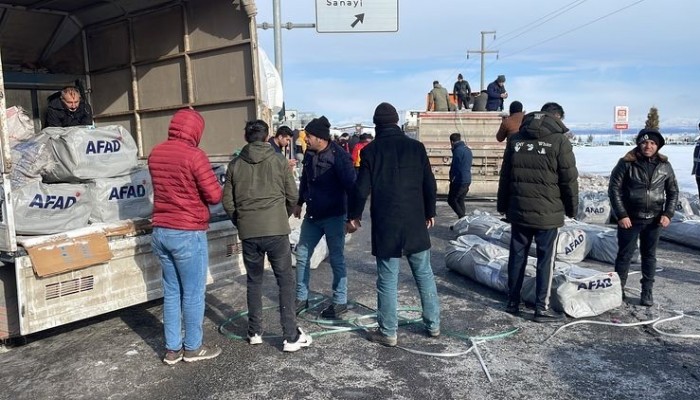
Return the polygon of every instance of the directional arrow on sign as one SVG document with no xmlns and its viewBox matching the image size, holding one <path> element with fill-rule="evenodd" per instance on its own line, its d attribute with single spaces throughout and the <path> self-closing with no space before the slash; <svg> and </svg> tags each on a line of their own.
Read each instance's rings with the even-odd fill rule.
<svg viewBox="0 0 700 400">
<path fill-rule="evenodd" d="M 357 22 L 362 22 L 363 24 L 365 14 L 363 13 L 355 15 L 356 19 L 355 20 L 351 25 L 352 29 L 353 28 L 359 23 Z"/>
</svg>

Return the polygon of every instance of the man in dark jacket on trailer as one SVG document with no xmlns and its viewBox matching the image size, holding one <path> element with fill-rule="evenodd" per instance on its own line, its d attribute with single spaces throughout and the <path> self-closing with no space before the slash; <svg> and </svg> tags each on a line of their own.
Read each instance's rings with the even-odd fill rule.
<svg viewBox="0 0 700 400">
<path fill-rule="evenodd" d="M 529 250 L 534 238 L 537 248 L 535 322 L 563 321 L 564 316 L 551 310 L 549 302 L 555 256 L 555 245 L 559 229 L 564 223 L 564 216 L 574 217 L 578 207 L 578 174 L 572 146 L 565 134 L 568 130 L 562 121 L 564 114 L 563 108 L 557 103 L 546 103 L 539 112 L 530 113 L 525 116 L 519 133 L 509 137 L 504 155 L 500 176 L 497 201 L 497 212 L 505 213 L 512 230 L 508 268 L 509 297 L 506 312 L 515 315 L 519 314 L 521 292 Z"/>
<path fill-rule="evenodd" d="M 639 238 L 640 248 L 642 277 L 640 282 L 642 287 L 640 304 L 644 306 L 653 306 L 652 290 L 656 267 L 656 250 L 661 230 L 669 225 L 673 216 L 678 198 L 678 187 L 673 169 L 666 156 L 657 152 L 666 142 L 657 128 L 645 128 L 640 131 L 636 139 L 637 147 L 626 154 L 618 163 L 611 173 L 608 192 L 614 214 L 618 221 L 618 252 L 615 263 L 615 270 L 619 275 L 623 288 L 623 299 L 626 298 L 624 291 L 632 256 Z"/>
</svg>

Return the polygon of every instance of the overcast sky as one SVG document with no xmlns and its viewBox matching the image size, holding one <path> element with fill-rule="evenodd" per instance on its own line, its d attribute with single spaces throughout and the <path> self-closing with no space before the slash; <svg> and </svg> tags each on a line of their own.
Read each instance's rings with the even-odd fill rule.
<svg viewBox="0 0 700 400">
<path fill-rule="evenodd" d="M 371 123 L 372 113 L 378 103 L 388 101 L 401 111 L 425 109 L 425 96 L 436 79 L 450 91 L 458 73 L 462 73 L 476 92 L 480 85 L 480 63 L 478 54 L 467 55 L 467 50 L 480 50 L 482 31 L 496 31 L 496 38 L 486 35 L 486 48 L 500 53 L 485 55 L 485 85 L 504 73 L 509 97 L 506 101 L 520 100 L 528 111 L 534 111 L 547 101 L 559 102 L 566 111 L 566 123 L 573 128 L 591 126 L 612 127 L 614 105 L 630 106 L 630 128 L 638 130 L 651 106 L 658 106 L 662 131 L 665 126 L 685 126 L 694 131 L 700 119 L 699 95 L 700 91 L 700 0 L 582 0 L 573 1 L 515 0 L 487 1 L 457 0 L 401 0 L 399 6 L 398 33 L 317 33 L 315 28 L 282 29 L 283 74 L 286 106 L 290 109 L 326 115 L 335 126 L 351 123 Z M 316 1 L 324 4 L 326 0 L 281 0 L 282 23 L 312 23 L 316 21 Z M 258 29 L 261 46 L 274 63 L 273 29 Z M 258 0 L 257 23 L 272 22 L 272 0 Z M 391 0 L 363 0 L 366 5 L 372 2 L 391 3 Z"/>
</svg>

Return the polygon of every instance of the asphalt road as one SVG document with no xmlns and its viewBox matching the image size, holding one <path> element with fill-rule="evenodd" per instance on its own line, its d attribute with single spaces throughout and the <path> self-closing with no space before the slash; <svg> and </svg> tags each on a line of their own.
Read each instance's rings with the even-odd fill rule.
<svg viewBox="0 0 700 400">
<path fill-rule="evenodd" d="M 234 318 L 245 309 L 245 276 L 217 282 L 208 288 L 205 327 L 205 341 L 223 348 L 222 355 L 213 360 L 167 366 L 161 363 L 163 348 L 161 315 L 163 303 L 156 301 L 26 337 L 24 344 L 0 347 L 0 399 L 435 399 L 652 399 L 695 400 L 700 398 L 700 340 L 677 338 L 658 334 L 648 326 L 625 327 L 584 324 L 570 326 L 546 341 L 561 324 L 535 324 L 530 309 L 520 318 L 503 313 L 504 296 L 446 269 L 444 252 L 454 234 L 448 226 L 456 220 L 448 206 L 441 202 L 433 239 L 432 262 L 442 306 L 443 335 L 438 339 L 428 338 L 420 324 L 408 324 L 399 329 L 399 345 L 405 348 L 386 348 L 366 341 L 362 330 L 328 333 L 327 326 L 316 324 L 313 317 L 327 304 L 330 291 L 330 268 L 326 261 L 312 273 L 311 286 L 320 304 L 300 320 L 300 325 L 315 335 L 313 345 L 296 353 L 282 353 L 278 312 L 274 308 L 277 292 L 272 272 L 266 274 L 266 328 L 269 335 L 261 346 L 251 346 L 231 335 L 246 335 L 245 318 Z M 658 252 L 659 266 L 665 269 L 658 273 L 654 296 L 660 307 L 645 308 L 638 305 L 638 297 L 631 293 L 629 303 L 593 319 L 599 321 L 633 323 L 673 315 L 668 310 L 697 311 L 700 307 L 700 262 L 697 251 L 662 241 Z M 347 318 L 367 315 L 376 304 L 374 260 L 370 253 L 368 222 L 346 246 L 350 300 L 354 302 Z M 398 298 L 401 306 L 414 307 L 421 305 L 409 270 L 404 261 Z M 665 332 L 700 335 L 700 322 L 697 314 L 662 325 Z M 487 376 L 467 337 L 504 336 L 481 343 L 477 347 L 492 381 Z M 493 202 L 470 202 L 467 208 L 494 211 Z M 613 268 L 608 265 L 586 262 L 578 264 L 609 272 Z M 372 318 L 360 318 L 357 323 L 371 324 Z M 406 319 L 416 318 L 417 313 L 405 312 Z M 505 337 L 505 333 L 518 327 L 518 332 Z M 218 331 L 223 323 L 227 334 Z M 405 349 L 429 353 L 420 355 Z M 636 284 L 631 276 L 630 287 Z"/>
</svg>

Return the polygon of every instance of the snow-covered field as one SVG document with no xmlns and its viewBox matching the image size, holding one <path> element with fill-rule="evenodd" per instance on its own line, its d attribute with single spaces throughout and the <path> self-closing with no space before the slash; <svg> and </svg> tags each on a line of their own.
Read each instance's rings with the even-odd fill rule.
<svg viewBox="0 0 700 400">
<path fill-rule="evenodd" d="M 599 175 L 608 176 L 620 158 L 633 147 L 629 146 L 576 146 L 574 149 L 579 173 L 595 174 Z M 693 150 L 695 146 L 689 145 L 668 145 L 661 148 L 660 153 L 668 156 L 677 178 L 680 190 L 692 193 L 697 193 L 697 188 L 695 176 L 691 175 Z"/>
</svg>

